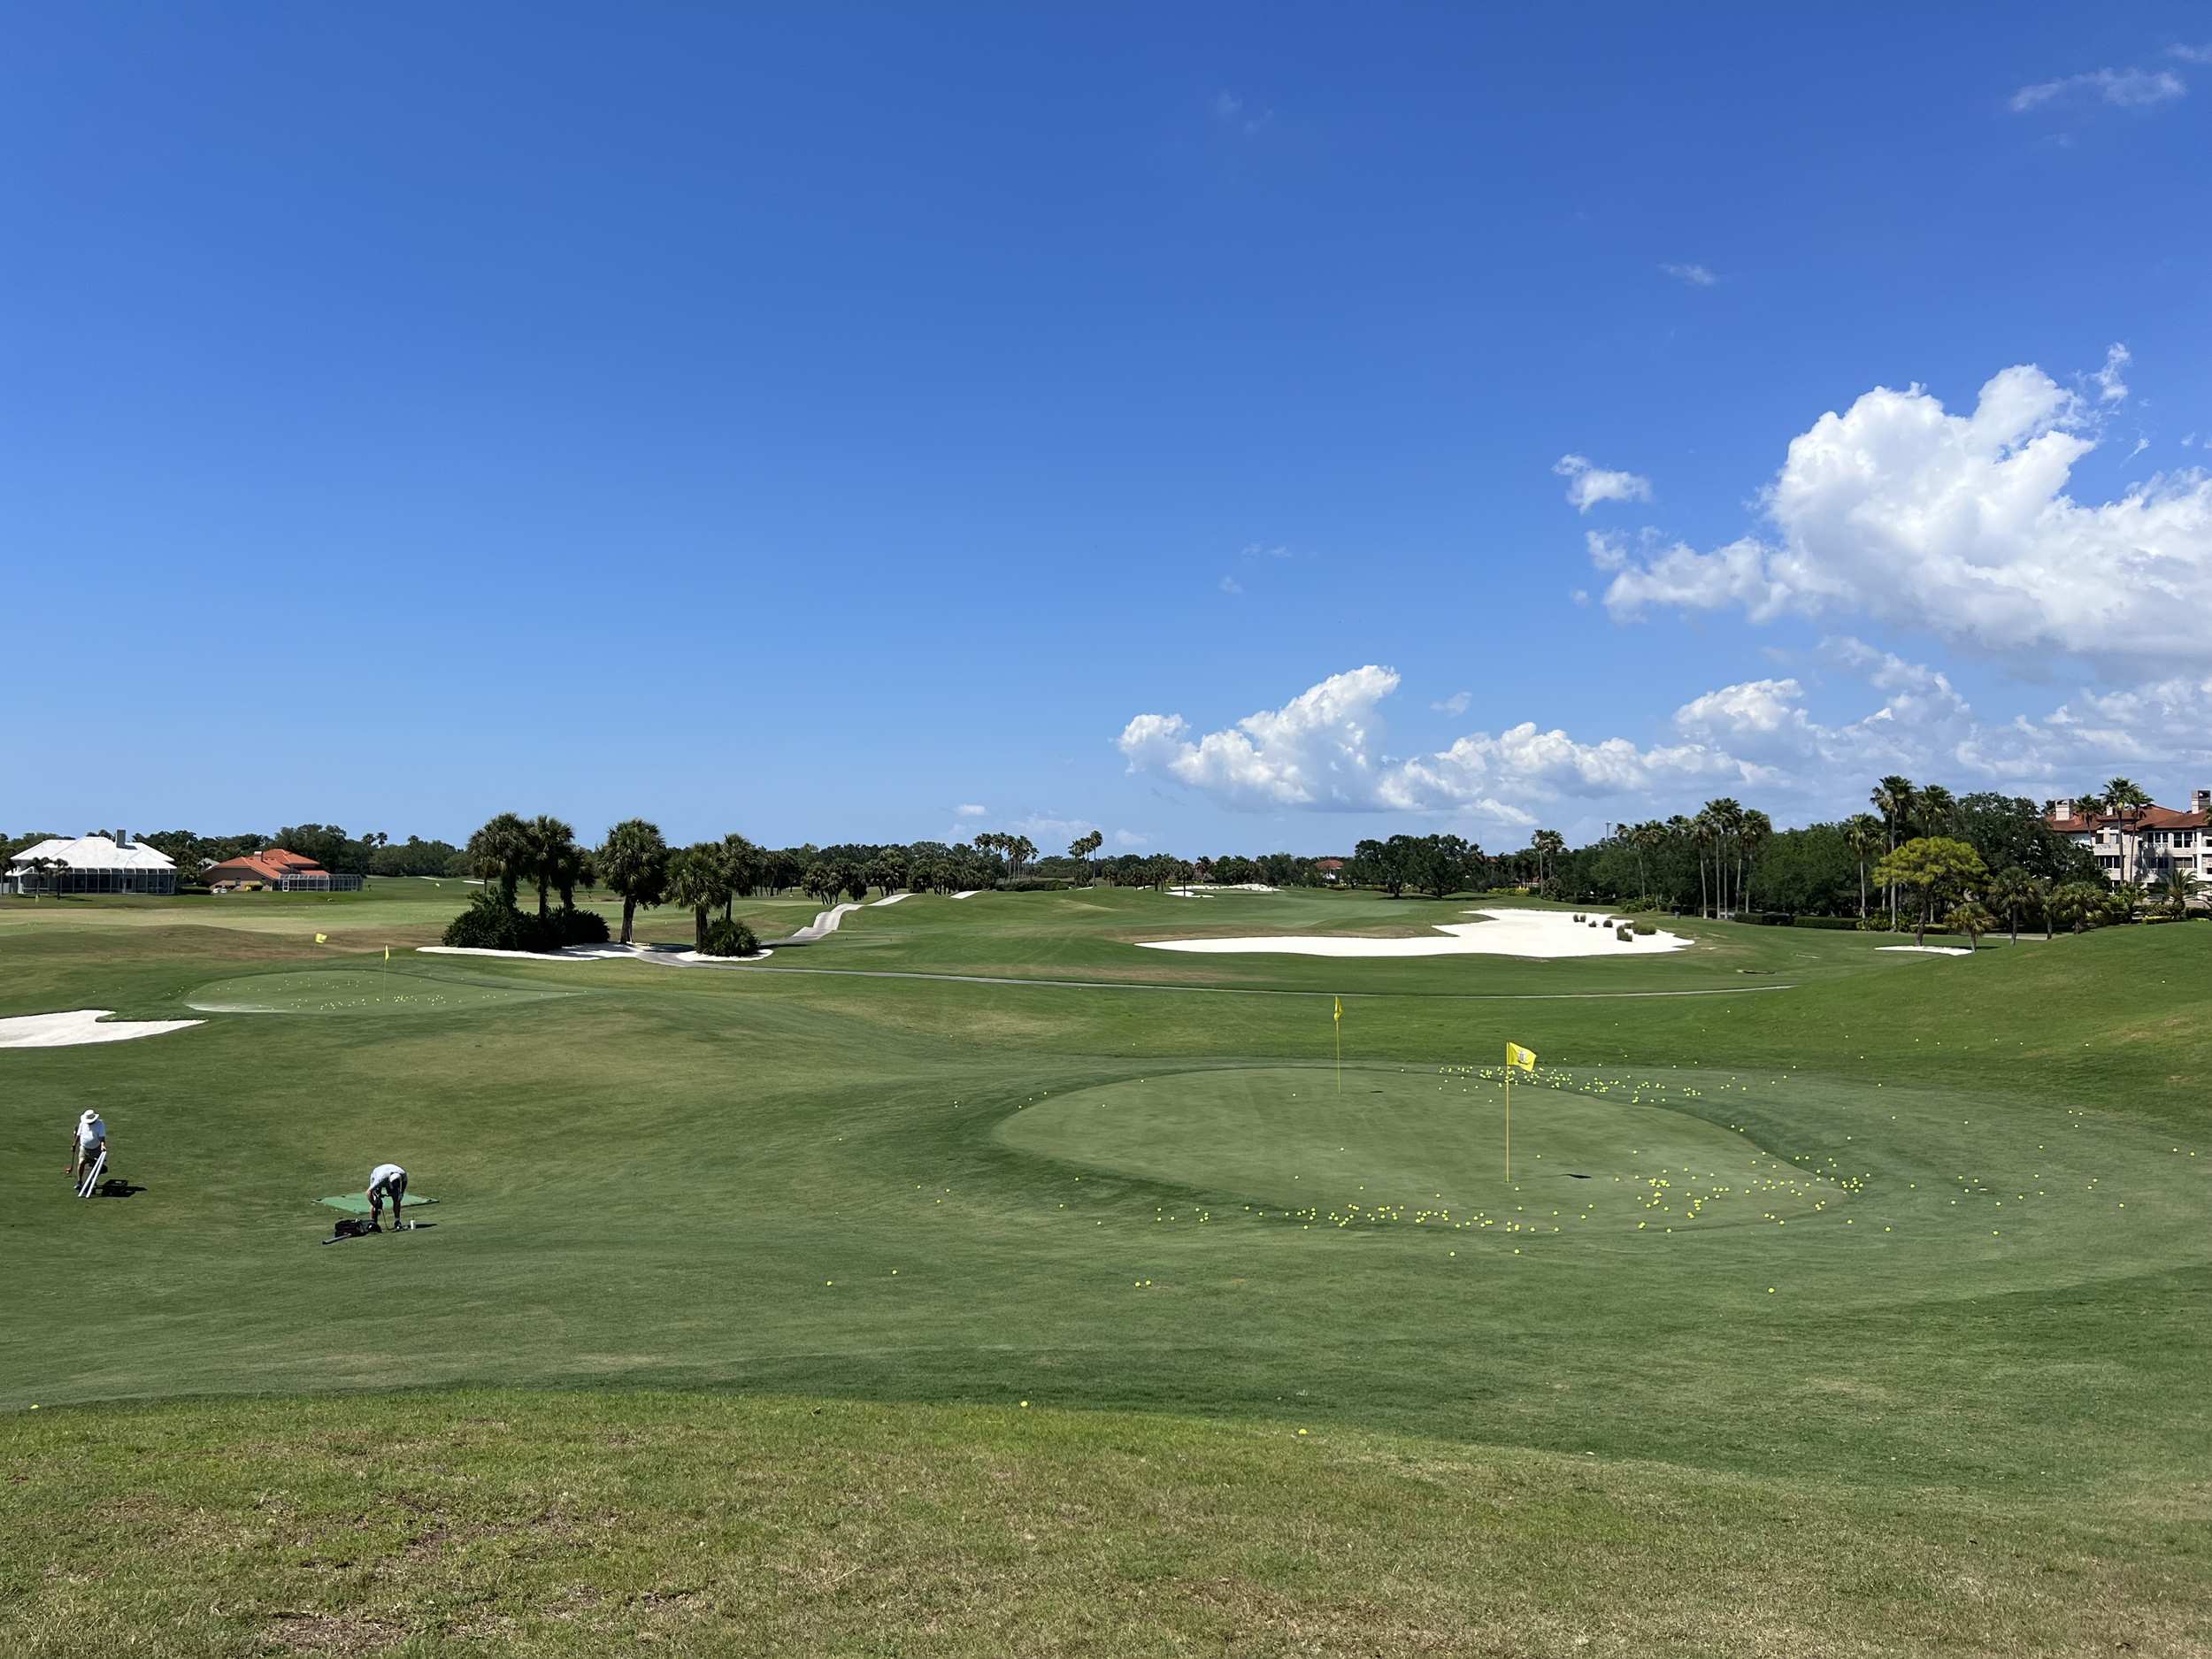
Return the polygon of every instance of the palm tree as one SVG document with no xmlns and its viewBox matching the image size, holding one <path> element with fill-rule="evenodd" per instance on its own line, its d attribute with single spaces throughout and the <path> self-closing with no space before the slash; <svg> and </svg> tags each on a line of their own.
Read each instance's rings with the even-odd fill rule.
<svg viewBox="0 0 2212 1659">
<path fill-rule="evenodd" d="M 725 836 L 721 844 L 726 874 L 729 882 L 729 891 L 724 901 L 724 919 L 731 919 L 735 896 L 750 895 L 760 885 L 769 861 L 764 850 L 741 834 L 733 833 Z"/>
<path fill-rule="evenodd" d="M 693 910 L 695 919 L 695 950 L 704 950 L 710 914 L 714 908 L 726 902 L 730 892 L 729 872 L 723 845 L 714 842 L 697 842 L 670 855 L 665 891 L 667 902 Z"/>
<path fill-rule="evenodd" d="M 1555 859 L 1566 850 L 1566 843 L 1563 835 L 1555 829 L 1539 829 L 1532 838 L 1532 849 L 1536 855 L 1538 865 L 1538 886 L 1540 892 L 1543 890 L 1548 879 L 1548 871 L 1555 870 Z"/>
<path fill-rule="evenodd" d="M 465 850 L 480 877 L 488 881 L 496 880 L 506 907 L 513 908 L 519 879 L 528 871 L 534 849 L 530 826 L 513 812 L 502 812 L 488 819 L 469 840 Z"/>
<path fill-rule="evenodd" d="M 1772 836 L 1773 827 L 1768 815 L 1756 809 L 1743 812 L 1738 832 L 1739 858 L 1739 902 L 1747 902 L 1752 856 L 1758 848 Z"/>
<path fill-rule="evenodd" d="M 1690 832 L 1697 853 L 1701 887 L 1700 916 L 1706 916 L 1708 909 L 1708 894 L 1706 867 L 1706 849 L 1716 844 L 1717 840 L 1717 828 L 1709 809 L 1701 810 L 1691 822 Z"/>
<path fill-rule="evenodd" d="M 595 858 L 603 882 L 624 899 L 620 941 L 626 946 L 632 942 L 634 915 L 639 905 L 657 906 L 664 896 L 669 873 L 670 853 L 660 829 L 649 821 L 633 818 L 611 827 Z"/>
<path fill-rule="evenodd" d="M 539 915 L 542 918 L 548 914 L 549 892 L 575 864 L 579 855 L 572 827 L 557 818 L 541 814 L 524 826 L 523 843 L 527 872 L 537 888 Z M 572 889 L 574 876 L 567 877 Z"/>
<path fill-rule="evenodd" d="M 1970 898 L 1950 910 L 1946 922 L 1955 932 L 1963 932 L 1969 937 L 1970 948 L 1978 948 L 1980 934 L 1993 930 L 1999 924 L 1996 917 L 1979 902 Z"/>
<path fill-rule="evenodd" d="M 1851 817 L 1842 826 L 1847 845 L 1857 859 L 1859 871 L 1859 918 L 1863 923 L 1867 914 L 1867 869 L 1871 856 L 1883 848 L 1883 827 L 1880 821 L 1870 814 L 1861 813 Z"/>
<path fill-rule="evenodd" d="M 1894 774 L 1881 778 L 1870 795 L 1870 803 L 1883 819 L 1888 851 L 1893 852 L 1898 843 L 1898 830 L 1912 810 L 1916 793 L 1910 779 Z M 1897 891 L 1893 884 L 1887 889 L 1886 898 L 1891 931 L 1895 932 L 1897 924 Z"/>
<path fill-rule="evenodd" d="M 2041 905 L 2046 896 L 2046 883 L 2019 866 L 2011 866 L 1999 872 L 1992 879 L 1984 896 L 1991 906 L 2009 922 L 2011 942 L 2017 943 L 2020 914 Z"/>
<path fill-rule="evenodd" d="M 2162 905 L 2174 918 L 2180 919 L 2186 916 L 2190 901 L 2196 894 L 2200 885 L 2198 878 L 2191 872 L 2178 865 L 2173 865 L 2168 869 L 2157 885 L 2157 890 Z"/>
<path fill-rule="evenodd" d="M 1068 850 L 1070 856 L 1083 863 L 1087 886 L 1095 879 L 1088 862 L 1090 856 L 1097 851 L 1102 844 L 1102 832 L 1094 829 L 1071 842 Z"/>
<path fill-rule="evenodd" d="M 2078 933 L 2085 931 L 2089 923 L 2109 905 L 2109 888 L 2089 881 L 2074 881 L 2059 885 L 2050 895 L 2050 910 L 2061 919 L 2068 922 L 2071 931 Z"/>
<path fill-rule="evenodd" d="M 1956 799 L 1947 787 L 1932 784 L 1920 790 L 1914 804 L 1922 835 L 1932 837 L 1954 835 L 1956 813 Z"/>
<path fill-rule="evenodd" d="M 2152 804 L 2148 795 L 2125 777 L 2116 777 L 2106 784 L 2101 796 L 2105 810 L 2121 818 L 2122 876 L 2124 882 L 2134 879 L 2135 826 L 2139 821 L 2143 809 Z"/>
</svg>

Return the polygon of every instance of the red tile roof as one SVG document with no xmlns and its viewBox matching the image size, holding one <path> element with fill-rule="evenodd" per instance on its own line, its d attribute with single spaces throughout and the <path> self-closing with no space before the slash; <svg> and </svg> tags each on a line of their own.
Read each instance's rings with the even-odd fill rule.
<svg viewBox="0 0 2212 1659">
<path fill-rule="evenodd" d="M 210 884 L 226 880 L 258 880 L 273 883 L 288 875 L 316 872 L 320 868 L 314 861 L 281 849 L 270 849 L 259 853 L 223 861 L 210 867 L 204 873 Z"/>
</svg>

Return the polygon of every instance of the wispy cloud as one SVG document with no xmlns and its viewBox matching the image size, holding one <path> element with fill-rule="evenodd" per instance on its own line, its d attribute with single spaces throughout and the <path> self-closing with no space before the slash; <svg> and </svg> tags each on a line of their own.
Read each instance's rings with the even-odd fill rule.
<svg viewBox="0 0 2212 1659">
<path fill-rule="evenodd" d="M 1295 555 L 1288 546 L 1280 544 L 1270 545 L 1259 542 L 1252 542 L 1245 545 L 1241 551 L 1243 557 L 1248 559 L 1266 558 L 1281 561 L 1292 559 Z"/>
<path fill-rule="evenodd" d="M 1274 120 L 1272 109 L 1257 109 L 1239 96 L 1225 89 L 1217 93 L 1212 102 L 1211 110 L 1216 124 L 1223 130 L 1248 138 L 1256 136 Z"/>
<path fill-rule="evenodd" d="M 1461 690 L 1443 699 L 1432 703 L 1429 706 L 1432 710 L 1447 713 L 1455 716 L 1463 714 L 1471 704 L 1471 697 L 1470 691 Z"/>
<path fill-rule="evenodd" d="M 2212 65 L 2212 42 L 2200 45 L 2174 44 L 2167 48 L 2167 56 L 2182 62 L 2202 65 Z"/>
<path fill-rule="evenodd" d="M 978 803 L 962 803 L 955 809 L 956 817 L 964 819 L 979 819 L 987 816 L 988 810 L 987 806 Z"/>
<path fill-rule="evenodd" d="M 2106 68 L 2024 86 L 2011 96 L 2008 106 L 2015 113 L 2024 113 L 2063 100 L 2086 96 L 2119 108 L 2147 108 L 2180 98 L 2187 92 L 2186 83 L 2171 70 L 2121 69 Z"/>
<path fill-rule="evenodd" d="M 1699 288 L 1709 288 L 1717 285 L 1720 278 L 1708 266 L 1700 263 L 1662 262 L 1658 267 L 1663 273 L 1688 286 Z"/>
<path fill-rule="evenodd" d="M 1132 849 L 1148 845 L 1153 838 L 1149 834 L 1118 828 L 1112 834 L 1113 843 L 1118 848 Z"/>
<path fill-rule="evenodd" d="M 1241 595 L 1245 591 L 1241 584 L 1230 575 L 1225 574 L 1219 579 L 1218 588 L 1223 594 L 1232 595 Z"/>
<path fill-rule="evenodd" d="M 1605 501 L 1651 501 L 1653 490 L 1648 478 L 1631 472 L 1598 467 L 1586 457 L 1577 454 L 1563 455 L 1552 468 L 1555 473 L 1570 480 L 1566 498 L 1578 511 L 1586 513 L 1593 506 Z"/>
</svg>

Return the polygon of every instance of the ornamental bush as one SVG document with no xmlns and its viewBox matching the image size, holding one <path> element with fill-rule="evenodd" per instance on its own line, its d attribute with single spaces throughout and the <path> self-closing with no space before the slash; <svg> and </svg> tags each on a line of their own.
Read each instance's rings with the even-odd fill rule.
<svg viewBox="0 0 2212 1659">
<path fill-rule="evenodd" d="M 1647 921 L 1638 921 L 1632 925 L 1634 933 L 1640 936 L 1655 936 L 1657 931 L 1655 924 Z"/>
<path fill-rule="evenodd" d="M 565 908 L 541 918 L 507 902 L 497 888 L 489 887 L 473 896 L 467 909 L 449 923 L 442 937 L 446 946 L 549 953 L 570 944 L 604 943 L 611 938 L 605 918 L 596 911 Z"/>
<path fill-rule="evenodd" d="M 754 931 L 743 921 L 728 918 L 716 918 L 708 925 L 701 949 L 702 954 L 721 957 L 751 956 L 759 954 L 759 942 Z"/>
</svg>

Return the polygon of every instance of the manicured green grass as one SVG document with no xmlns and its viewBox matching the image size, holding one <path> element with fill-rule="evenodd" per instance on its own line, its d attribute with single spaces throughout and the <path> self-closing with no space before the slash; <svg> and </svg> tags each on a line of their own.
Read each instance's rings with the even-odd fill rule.
<svg viewBox="0 0 2212 1659">
<path fill-rule="evenodd" d="M 1624 962 L 1175 956 L 1130 941 L 1204 932 L 1401 928 L 1471 906 L 1319 894 L 1184 902 L 1118 892 L 917 899 L 859 913 L 833 940 L 737 971 L 419 956 L 459 896 L 375 887 L 351 902 L 0 906 L 0 1015 L 98 1006 L 141 1018 L 248 1006 L 171 1037 L 0 1056 L 0 1455 L 26 1474 L 0 1493 L 0 1650 L 308 1651 L 349 1605 L 377 1620 L 354 1646 L 472 1638 L 483 1651 L 590 1651 L 656 1634 L 698 1651 L 2091 1652 L 2189 1652 L 2212 1620 L 2212 1416 L 2208 1416 L 2212 926 L 2124 929 L 1948 958 L 1880 955 L 1871 936 L 1688 922 L 1696 950 Z M 328 1247 L 319 1194 L 355 1189 L 388 1156 L 441 1198 L 424 1230 Z M 131 1199 L 77 1202 L 58 1171 L 67 1123 L 88 1104 L 104 1111 Z M 1509 1037 L 1537 1048 L 1552 1087 L 1516 1088 L 1513 1184 L 1502 1178 L 1495 1064 Z M 394 1444 L 419 1479 L 350 1484 Z M 1330 998 L 1343 995 L 1345 1078 L 1336 1097 Z M 62 1563 L 88 1550 L 119 1565 L 89 1578 Z"/>
</svg>

